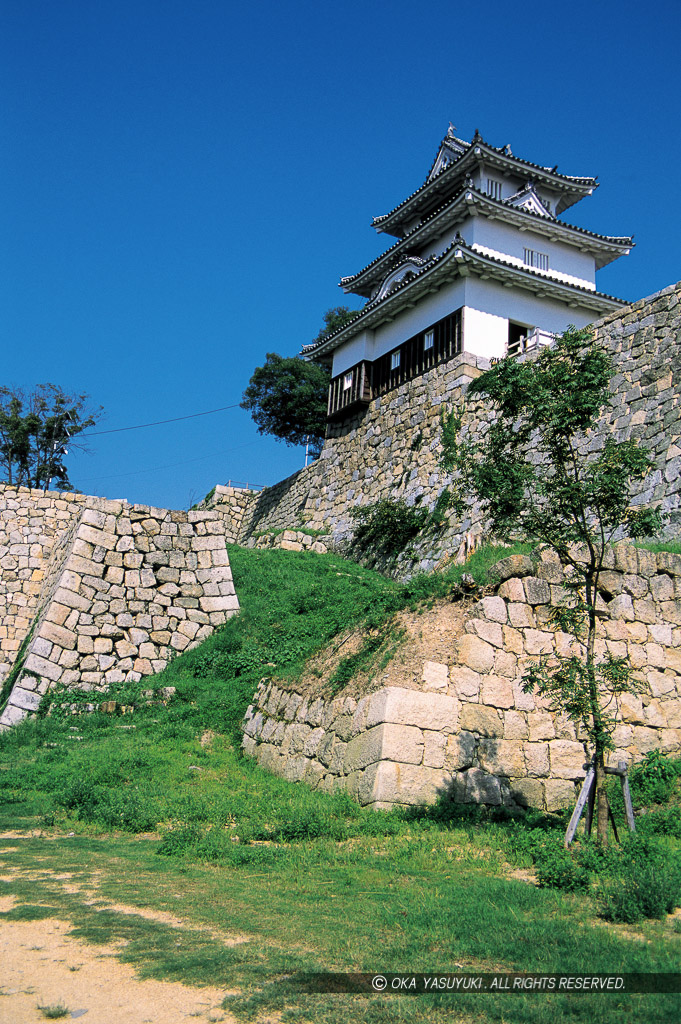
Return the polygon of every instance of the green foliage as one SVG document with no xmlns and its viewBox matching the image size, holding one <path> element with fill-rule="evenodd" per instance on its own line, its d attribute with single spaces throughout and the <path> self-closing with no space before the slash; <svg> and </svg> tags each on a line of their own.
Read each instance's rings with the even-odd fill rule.
<svg viewBox="0 0 681 1024">
<path fill-rule="evenodd" d="M 69 449 L 84 447 L 74 439 L 96 423 L 101 415 L 101 409 L 91 411 L 87 409 L 88 398 L 86 394 L 68 394 L 55 384 L 41 384 L 28 394 L 15 388 L 0 387 L 0 471 L 8 483 L 19 486 L 48 488 L 52 483 L 63 491 L 73 489 L 63 460 Z"/>
<path fill-rule="evenodd" d="M 71 1015 L 71 1012 L 67 1006 L 60 1004 L 40 1005 L 39 1003 L 38 1008 L 44 1018 L 51 1019 L 60 1019 Z"/>
<path fill-rule="evenodd" d="M 665 755 L 658 749 L 655 749 L 646 753 L 641 762 L 634 766 L 629 775 L 630 785 L 633 797 L 638 801 L 647 805 L 667 803 L 681 778 L 681 759 L 673 759 Z"/>
<path fill-rule="evenodd" d="M 645 918 L 661 918 L 681 904 L 681 856 L 647 837 L 632 836 L 622 848 L 609 874 L 600 880 L 595 893 L 601 916 L 615 922 L 634 923 Z"/>
<path fill-rule="evenodd" d="M 425 525 L 428 517 L 427 509 L 408 504 L 402 499 L 393 499 L 385 498 L 373 503 L 356 507 L 350 510 L 350 514 L 356 524 L 353 536 L 353 546 L 363 554 L 375 559 L 388 558 L 401 553 Z"/>
<path fill-rule="evenodd" d="M 646 686 L 632 674 L 627 659 L 608 654 L 601 662 L 589 664 L 588 660 L 574 655 L 560 659 L 556 668 L 556 656 L 542 656 L 528 667 L 523 682 L 523 688 L 526 693 L 532 693 L 536 689 L 547 701 L 551 710 L 568 715 L 572 720 L 580 725 L 598 751 L 614 749 L 612 737 L 617 721 L 618 707 L 617 698 L 624 693 L 642 693 Z M 594 693 L 599 701 L 598 713 L 594 715 Z M 572 631 L 580 635 L 575 626 Z"/>
<path fill-rule="evenodd" d="M 543 847 L 537 855 L 535 862 L 535 868 L 538 884 L 544 886 L 570 892 L 587 891 L 590 886 L 590 876 L 589 872 L 570 851 L 561 846 L 548 847 Z"/>
<path fill-rule="evenodd" d="M 477 442 L 459 436 L 463 415 L 442 415 L 442 467 L 455 474 L 458 503 L 472 493 L 481 504 L 496 535 L 522 535 L 550 546 L 573 574 L 567 581 L 565 605 L 553 613 L 556 624 L 585 641 L 584 657 L 543 659 L 531 666 L 524 680 L 525 689 L 548 697 L 553 709 L 565 713 L 585 728 L 593 745 L 599 795 L 598 826 L 600 839 L 606 840 L 607 822 L 603 760 L 615 724 L 618 695 L 640 690 L 625 659 L 609 656 L 598 663 L 595 654 L 598 583 L 607 545 L 617 536 L 639 537 L 656 533 L 662 522 L 658 510 L 629 504 L 632 484 L 646 475 L 653 464 L 649 455 L 633 440 L 618 442 L 608 435 L 599 450 L 587 455 L 589 437 L 608 398 L 613 362 L 604 347 L 594 344 L 590 333 L 569 328 L 554 346 L 542 349 L 534 360 L 503 359 L 470 384 L 466 399 L 480 397 L 493 405 L 495 415 L 483 439 Z"/>
<path fill-rule="evenodd" d="M 429 523 L 440 529 L 447 523 L 448 519 L 447 512 L 455 505 L 455 499 L 449 488 L 444 488 L 439 494 L 429 518 Z"/>
<path fill-rule="evenodd" d="M 339 306 L 328 309 L 323 315 L 324 326 L 313 340 L 311 344 L 317 344 L 355 318 L 359 314 L 346 306 Z"/>
<path fill-rule="evenodd" d="M 250 412 L 261 434 L 270 434 L 289 445 L 305 444 L 308 440 L 319 448 L 323 445 L 325 435 L 328 392 L 330 373 L 323 365 L 295 357 L 283 357 L 275 353 L 267 353 L 265 366 L 256 368 L 242 397 L 241 407 Z"/>
</svg>

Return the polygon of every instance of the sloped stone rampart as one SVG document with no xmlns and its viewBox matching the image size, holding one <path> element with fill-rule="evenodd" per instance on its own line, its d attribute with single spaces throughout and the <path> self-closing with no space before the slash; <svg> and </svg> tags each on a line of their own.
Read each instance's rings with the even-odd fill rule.
<svg viewBox="0 0 681 1024">
<path fill-rule="evenodd" d="M 351 534 L 350 509 L 385 498 L 404 498 L 409 504 L 418 501 L 431 508 L 449 481 L 438 466 L 441 409 L 458 406 L 470 381 L 488 367 L 489 363 L 464 353 L 374 400 L 364 414 L 339 425 L 332 425 L 319 460 L 249 499 L 239 516 L 239 542 L 268 530 L 309 528 L 331 534 L 340 543 Z M 609 434 L 619 440 L 636 437 L 649 450 L 656 464 L 633 497 L 634 504 L 656 501 L 670 514 L 669 532 L 675 535 L 681 528 L 681 319 L 681 283 L 612 313 L 594 324 L 594 337 L 612 353 L 614 373 L 611 383 L 611 403 L 602 416 L 599 432 L 585 440 L 585 451 L 598 451 Z M 427 570 L 467 549 L 473 536 L 484 528 L 479 508 L 475 506 L 464 521 L 453 521 L 444 529 L 425 535 L 417 546 L 419 568 Z M 467 415 L 462 427 L 474 435 L 484 428 L 489 416 L 480 402 Z"/>
<path fill-rule="evenodd" d="M 0 507 L 14 512 L 4 548 L 0 548 L 1 580 L 8 598 L 5 607 L 10 609 L 3 652 L 13 685 L 0 719 L 0 728 L 10 726 L 36 710 L 44 693 L 53 685 L 91 689 L 105 688 L 111 683 L 134 681 L 163 669 L 173 655 L 199 643 L 238 610 L 225 541 L 231 538 L 229 520 L 220 509 L 183 512 L 84 497 L 70 503 L 62 495 L 4 488 L 0 493 Z M 36 534 L 25 534 L 25 544 L 12 543 L 25 521 Z M 11 614 L 15 608 L 24 608 L 24 615 Z M 37 506 L 43 516 L 32 514 Z"/>
<path fill-rule="evenodd" d="M 572 722 L 550 710 L 547 702 L 522 690 L 521 680 L 529 664 L 541 655 L 568 654 L 575 640 L 549 624 L 550 610 L 564 598 L 561 563 L 547 554 L 536 564 L 525 556 L 512 556 L 497 565 L 499 583 L 494 594 L 482 598 L 471 609 L 448 664 L 426 662 L 416 690 L 390 684 L 390 665 L 386 684 L 358 701 L 348 697 L 325 700 L 264 679 L 244 720 L 243 748 L 266 768 L 286 778 L 326 790 L 345 789 L 363 804 L 377 808 L 432 802 L 446 794 L 455 801 L 542 807 L 552 811 L 571 802 L 584 775 L 585 747 Z M 639 696 L 622 696 L 611 761 L 633 763 L 651 749 L 681 752 L 681 555 L 643 551 L 622 543 L 611 550 L 602 578 L 597 655 L 627 656 L 645 690 Z"/>
</svg>

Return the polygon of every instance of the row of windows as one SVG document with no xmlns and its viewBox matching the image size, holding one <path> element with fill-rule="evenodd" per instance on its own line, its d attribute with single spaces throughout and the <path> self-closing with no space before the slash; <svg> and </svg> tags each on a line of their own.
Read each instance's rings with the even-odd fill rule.
<svg viewBox="0 0 681 1024">
<path fill-rule="evenodd" d="M 461 310 L 457 310 L 373 362 L 364 361 L 331 380 L 329 395 L 329 416 L 333 418 L 351 405 L 363 404 L 457 354 L 461 351 Z"/>
</svg>

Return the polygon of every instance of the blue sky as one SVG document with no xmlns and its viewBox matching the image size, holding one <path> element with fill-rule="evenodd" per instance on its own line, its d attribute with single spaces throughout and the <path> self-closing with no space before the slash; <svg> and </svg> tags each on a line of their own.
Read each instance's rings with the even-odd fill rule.
<svg viewBox="0 0 681 1024">
<path fill-rule="evenodd" d="M 510 142 L 516 155 L 576 175 L 598 175 L 602 188 L 567 214 L 571 222 L 605 234 L 635 234 L 637 248 L 599 274 L 598 289 L 629 300 L 642 297 L 681 279 L 679 235 L 679 40 L 681 4 L 664 0 L 650 7 L 624 0 L 556 5 L 440 2 L 251 2 L 207 0 L 6 0 L 0 15 L 0 85 L 4 124 L 0 158 L 3 254 L 0 276 L 0 383 L 28 387 L 50 380 L 70 391 L 87 391 L 107 412 L 98 429 L 106 431 L 237 404 L 252 372 L 269 351 L 293 355 L 319 331 L 324 310 L 347 300 L 336 283 L 376 256 L 388 244 L 368 226 L 372 217 L 388 210 L 423 182 L 450 119 L 467 139 L 478 129 L 494 146 Z M 89 455 L 73 454 L 68 461 L 72 481 L 85 492 L 168 507 L 185 508 L 220 481 L 273 483 L 302 466 L 304 453 L 259 435 L 247 412 L 237 409 L 153 428 L 91 436 Z"/>
</svg>

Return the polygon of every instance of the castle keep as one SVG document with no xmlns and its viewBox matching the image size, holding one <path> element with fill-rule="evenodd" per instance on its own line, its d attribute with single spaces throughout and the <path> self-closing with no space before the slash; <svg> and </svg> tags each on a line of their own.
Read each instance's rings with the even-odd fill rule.
<svg viewBox="0 0 681 1024">
<path fill-rule="evenodd" d="M 343 422 L 382 395 L 463 353 L 483 359 L 499 358 L 547 343 L 570 324 L 581 327 L 623 306 L 623 301 L 596 291 L 595 271 L 628 252 L 633 244 L 631 237 L 603 236 L 566 223 L 560 215 L 598 188 L 596 178 L 569 176 L 514 156 L 510 146 L 492 147 L 477 132 L 470 143 L 457 138 L 451 125 L 423 185 L 388 213 L 373 219 L 375 231 L 397 238 L 387 251 L 357 273 L 340 279 L 342 288 L 367 300 L 352 321 L 304 349 L 305 357 L 332 365 L 328 412 L 331 422 Z"/>
</svg>

